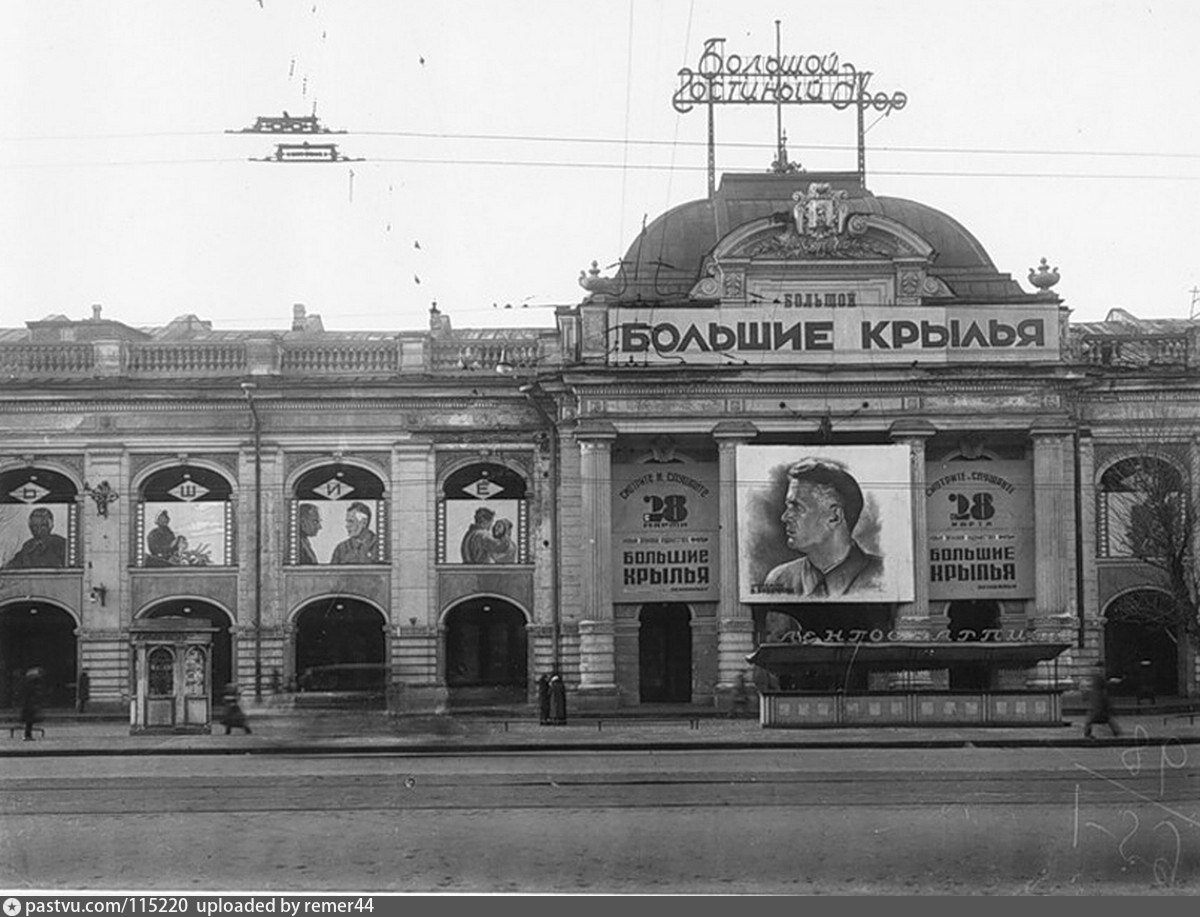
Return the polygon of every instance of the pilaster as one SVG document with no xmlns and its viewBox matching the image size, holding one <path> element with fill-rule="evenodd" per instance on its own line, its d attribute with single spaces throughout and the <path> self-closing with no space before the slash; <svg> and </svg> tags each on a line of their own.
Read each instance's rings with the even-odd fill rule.
<svg viewBox="0 0 1200 917">
<path fill-rule="evenodd" d="M 748 421 L 724 421 L 713 428 L 712 435 L 718 446 L 719 466 L 719 556 L 718 579 L 719 597 L 717 611 L 717 668 L 716 701 L 719 707 L 727 702 L 737 686 L 739 672 L 745 676 L 748 666 L 745 657 L 753 652 L 753 621 L 750 607 L 740 601 L 737 529 L 737 486 L 736 463 L 737 447 L 750 441 L 758 434 L 758 428 Z"/>
<path fill-rule="evenodd" d="M 930 625 L 928 573 L 928 532 L 926 494 L 926 441 L 937 432 L 929 422 L 917 421 L 894 422 L 889 432 L 893 441 L 908 447 L 909 454 L 912 533 L 913 581 L 914 589 L 912 602 L 898 603 L 895 626 L 901 632 L 926 632 Z"/>
<path fill-rule="evenodd" d="M 579 624 L 580 642 L 580 700 L 590 694 L 593 698 L 583 701 L 585 706 L 615 706 L 617 698 L 615 679 L 615 635 L 612 600 L 611 503 L 611 448 L 617 434 L 615 427 L 606 422 L 595 421 L 580 425 L 576 432 L 581 454 L 582 533 L 584 537 L 581 570 L 582 618 Z"/>
</svg>

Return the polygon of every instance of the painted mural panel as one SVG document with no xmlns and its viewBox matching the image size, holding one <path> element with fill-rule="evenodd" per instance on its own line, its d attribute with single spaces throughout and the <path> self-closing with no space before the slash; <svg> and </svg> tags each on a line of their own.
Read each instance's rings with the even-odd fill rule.
<svg viewBox="0 0 1200 917">
<path fill-rule="evenodd" d="M 78 517 L 77 490 L 71 481 L 63 475 L 46 469 L 23 468 L 0 474 L 0 569 L 5 570 L 69 568 L 79 566 L 77 529 Z"/>
<path fill-rule="evenodd" d="M 929 595 L 934 600 L 1029 598 L 1035 594 L 1033 490 L 1032 465 L 1028 460 L 962 460 L 926 463 L 926 501 L 928 544 Z"/>
<path fill-rule="evenodd" d="M 230 483 L 217 472 L 198 466 L 180 465 L 153 474 L 142 484 L 136 534 L 138 548 L 136 556 L 140 565 L 147 568 L 226 566 L 233 563 L 232 489 Z"/>
<path fill-rule="evenodd" d="M 614 463 L 612 467 L 613 594 L 616 602 L 662 601 L 664 597 L 698 601 L 718 599 L 718 466 L 714 463 L 697 463 L 677 455 L 667 461 Z"/>
<path fill-rule="evenodd" d="M 528 563 L 526 481 L 518 472 L 497 463 L 475 463 L 448 475 L 438 507 L 438 562 L 448 564 L 481 565 L 507 565 Z"/>
<path fill-rule="evenodd" d="M 910 452 L 906 445 L 823 447 L 789 446 L 739 446 L 737 452 L 737 499 L 740 600 L 753 603 L 846 603 L 912 601 L 914 589 L 912 535 Z"/>
<path fill-rule="evenodd" d="M 296 486 L 290 514 L 290 563 L 294 565 L 325 565 L 380 564 L 387 562 L 386 539 L 387 514 L 383 483 L 378 477 L 365 469 L 349 465 L 333 464 L 314 469 L 301 476 Z"/>
</svg>

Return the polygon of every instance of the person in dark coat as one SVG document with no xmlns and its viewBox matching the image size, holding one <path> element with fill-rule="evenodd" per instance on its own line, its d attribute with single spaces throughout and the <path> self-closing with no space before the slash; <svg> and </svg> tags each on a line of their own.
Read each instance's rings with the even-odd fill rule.
<svg viewBox="0 0 1200 917">
<path fill-rule="evenodd" d="M 537 691 L 539 714 L 539 722 L 542 726 L 548 724 L 550 719 L 550 698 L 549 685 L 550 677 L 543 673 L 537 680 Z"/>
<path fill-rule="evenodd" d="M 36 667 L 28 670 L 24 678 L 21 711 L 22 719 L 24 726 L 24 740 L 32 742 L 34 725 L 41 720 L 42 688 L 42 670 Z"/>
<path fill-rule="evenodd" d="M 1102 723 L 1109 727 L 1114 737 L 1120 736 L 1121 732 L 1119 725 L 1113 717 L 1108 689 L 1108 684 L 1103 667 L 1097 667 L 1091 678 L 1089 694 L 1089 715 L 1084 728 L 1084 737 L 1093 738 L 1092 729 L 1094 725 Z"/>
<path fill-rule="evenodd" d="M 549 706 L 549 723 L 553 725 L 565 725 L 567 721 L 565 685 L 559 673 L 554 673 L 551 677 L 548 684 Z"/>
<path fill-rule="evenodd" d="M 77 683 L 77 712 L 83 714 L 85 710 L 87 703 L 90 698 L 90 677 L 87 671 L 83 670 L 80 674 Z"/>
<path fill-rule="evenodd" d="M 225 686 L 223 694 L 223 709 L 221 721 L 225 728 L 225 734 L 230 735 L 233 728 L 241 728 L 247 735 L 251 734 L 246 715 L 240 705 L 239 692 L 236 684 L 230 683 Z"/>
</svg>

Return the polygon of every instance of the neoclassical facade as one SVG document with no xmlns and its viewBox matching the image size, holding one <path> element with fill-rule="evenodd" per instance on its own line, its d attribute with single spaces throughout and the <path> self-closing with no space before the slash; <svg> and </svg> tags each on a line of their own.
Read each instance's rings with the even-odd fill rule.
<svg viewBox="0 0 1200 917">
<path fill-rule="evenodd" d="M 871 194 L 854 173 L 726 175 L 713 197 L 678 206 L 645 226 L 611 278 L 584 272 L 582 302 L 557 308 L 554 329 L 458 329 L 435 306 L 426 332 L 331 333 L 297 305 L 289 328 L 232 333 L 190 314 L 148 331 L 104 317 L 53 316 L 0 332 L 0 703 L 11 704 L 20 672 L 42 665 L 53 702 L 67 704 L 84 669 L 94 702 L 116 708 L 131 699 L 130 631 L 149 618 L 189 617 L 212 628 L 211 689 L 233 680 L 262 697 L 368 692 L 403 710 L 527 704 L 540 673 L 562 671 L 579 709 L 642 705 L 723 706 L 754 673 L 745 660 L 764 641 L 1053 642 L 1067 647 L 1054 662 L 996 668 L 971 659 L 917 674 L 943 691 L 1074 684 L 1098 660 L 1119 676 L 1152 671 L 1157 694 L 1195 695 L 1198 666 L 1186 636 L 1146 611 L 1171 599 L 1170 584 L 1133 549 L 1141 461 L 1159 461 L 1191 505 L 1200 506 L 1200 390 L 1195 322 L 1142 320 L 1117 310 L 1103 323 L 1072 324 L 1047 265 L 1029 275 L 1030 290 L 997 269 L 967 228 L 921 203 Z M 888 685 L 851 668 L 838 677 L 865 690 Z"/>
</svg>

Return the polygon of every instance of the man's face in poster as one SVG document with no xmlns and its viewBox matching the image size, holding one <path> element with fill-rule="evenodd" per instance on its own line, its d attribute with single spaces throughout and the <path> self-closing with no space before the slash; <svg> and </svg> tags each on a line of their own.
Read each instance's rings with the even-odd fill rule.
<svg viewBox="0 0 1200 917">
<path fill-rule="evenodd" d="M 368 524 L 369 518 L 356 509 L 351 509 L 347 511 L 345 526 L 350 539 L 356 537 L 362 533 Z"/>
<path fill-rule="evenodd" d="M 788 546 L 798 552 L 804 554 L 827 541 L 840 523 L 841 517 L 840 508 L 830 498 L 827 488 L 800 480 L 791 480 L 787 492 L 784 512 L 780 518 L 785 527 Z"/>
<path fill-rule="evenodd" d="M 35 540 L 42 542 L 50 535 L 53 525 L 53 516 L 49 511 L 42 509 L 36 509 L 30 512 L 28 520 L 28 527 Z"/>
<path fill-rule="evenodd" d="M 315 537 L 321 528 L 321 522 L 319 513 L 315 507 L 308 504 L 302 504 L 300 507 L 298 523 L 301 534 L 307 537 Z"/>
</svg>

